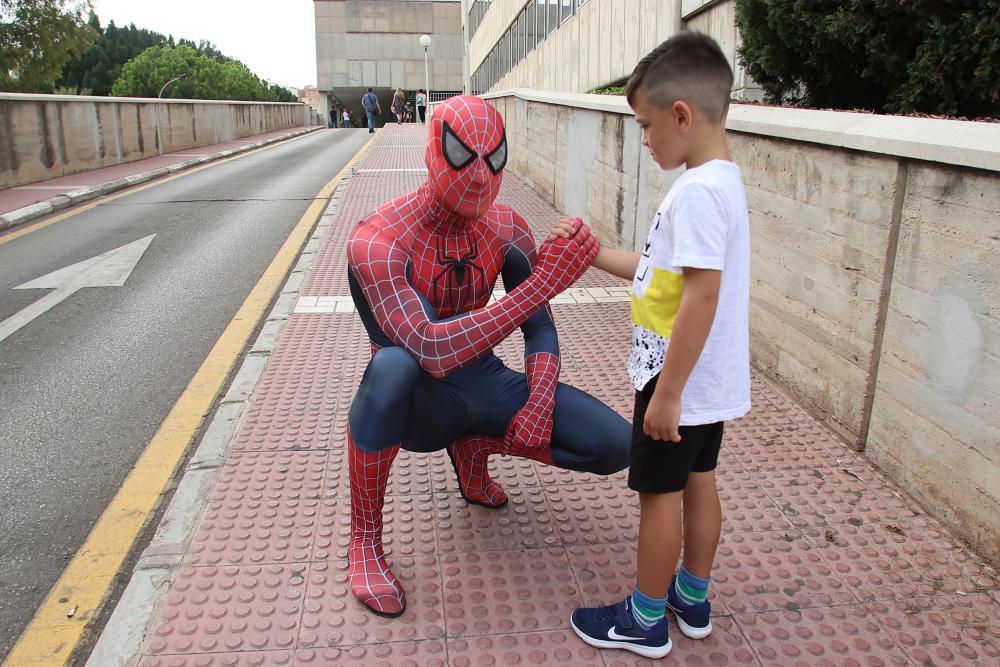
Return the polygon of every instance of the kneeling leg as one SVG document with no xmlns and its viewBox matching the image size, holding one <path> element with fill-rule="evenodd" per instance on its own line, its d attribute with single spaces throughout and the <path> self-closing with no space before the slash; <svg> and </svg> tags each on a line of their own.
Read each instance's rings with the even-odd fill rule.
<svg viewBox="0 0 1000 667">
<path fill-rule="evenodd" d="M 631 426 L 628 421 L 598 399 L 572 386 L 560 384 L 556 392 L 556 402 L 553 414 L 552 463 L 561 468 L 603 475 L 609 475 L 628 467 L 631 439 Z"/>
<path fill-rule="evenodd" d="M 399 450 L 399 442 L 408 425 L 411 394 L 420 372 L 415 360 L 402 348 L 384 348 L 373 355 L 351 407 L 349 418 L 347 451 L 350 479 L 351 505 L 351 538 L 348 552 L 350 580 L 353 594 L 377 615 L 396 617 L 405 610 L 405 597 L 402 587 L 389 568 L 384 556 L 382 539 L 383 525 L 383 504 L 392 464 Z"/>
</svg>

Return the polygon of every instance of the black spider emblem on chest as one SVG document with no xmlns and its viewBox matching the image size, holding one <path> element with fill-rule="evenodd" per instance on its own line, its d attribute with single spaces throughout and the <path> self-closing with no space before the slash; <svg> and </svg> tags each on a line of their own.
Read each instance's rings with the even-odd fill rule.
<svg viewBox="0 0 1000 667">
<path fill-rule="evenodd" d="M 442 267 L 432 278 L 433 300 L 440 308 L 446 306 L 450 312 L 457 312 L 460 305 L 460 294 L 464 287 L 474 288 L 476 281 L 486 282 L 485 270 L 474 262 L 479 259 L 479 245 L 477 240 L 473 238 L 469 250 L 456 256 L 448 254 L 442 238 L 437 245 L 437 264 Z"/>
</svg>

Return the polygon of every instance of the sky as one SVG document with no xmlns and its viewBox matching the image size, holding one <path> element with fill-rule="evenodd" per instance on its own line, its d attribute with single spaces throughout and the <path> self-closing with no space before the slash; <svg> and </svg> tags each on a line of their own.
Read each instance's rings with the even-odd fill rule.
<svg viewBox="0 0 1000 667">
<path fill-rule="evenodd" d="M 197 42 L 203 40 L 211 41 L 224 54 L 243 62 L 257 75 L 271 82 L 296 88 L 317 84 L 313 0 L 91 0 L 102 26 L 113 20 L 119 27 L 133 22 L 137 27 Z"/>
</svg>

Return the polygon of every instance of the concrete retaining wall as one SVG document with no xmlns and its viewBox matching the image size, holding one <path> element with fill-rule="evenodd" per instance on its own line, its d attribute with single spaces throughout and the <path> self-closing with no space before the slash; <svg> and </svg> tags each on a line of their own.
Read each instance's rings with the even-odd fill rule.
<svg viewBox="0 0 1000 667">
<path fill-rule="evenodd" d="M 751 343 L 756 367 L 775 378 L 939 516 L 994 561 L 1000 557 L 1000 385 L 1000 125 L 735 105 L 729 116 L 730 143 L 747 185 L 753 243 Z M 512 170 L 566 214 L 583 215 L 603 239 L 634 250 L 644 242 L 652 214 L 678 172 L 663 173 L 649 158 L 627 104 L 620 98 L 520 90 L 488 96 L 506 118 Z"/>
<path fill-rule="evenodd" d="M 0 94 L 0 188 L 12 187 L 88 170 L 124 163 L 165 153 L 228 141 L 285 128 L 314 124 L 310 107 L 297 103 L 232 102 L 42 95 Z"/>
</svg>

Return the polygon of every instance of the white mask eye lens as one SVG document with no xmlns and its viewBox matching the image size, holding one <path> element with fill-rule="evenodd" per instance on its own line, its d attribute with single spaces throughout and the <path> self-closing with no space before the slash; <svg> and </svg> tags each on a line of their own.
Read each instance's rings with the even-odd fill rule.
<svg viewBox="0 0 1000 667">
<path fill-rule="evenodd" d="M 442 146 L 442 151 L 446 161 L 453 169 L 459 170 L 465 167 L 476 157 L 476 153 L 470 149 L 460 140 L 447 123 L 444 123 L 443 127 Z"/>
<path fill-rule="evenodd" d="M 500 144 L 486 157 L 486 161 L 491 171 L 495 174 L 499 174 L 503 169 L 507 160 L 507 147 L 505 135 L 501 140 Z"/>
</svg>

